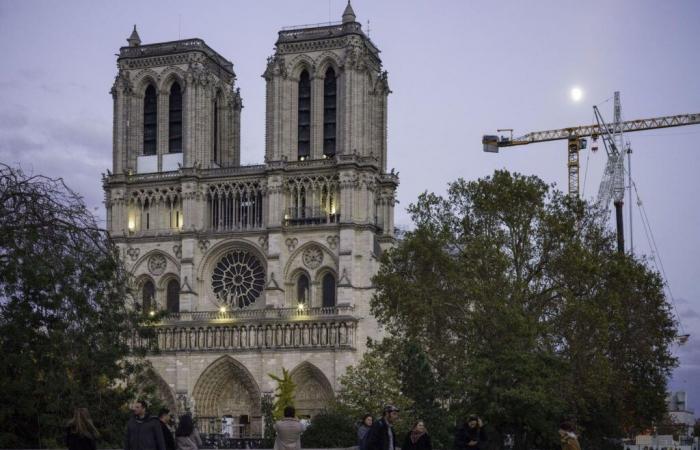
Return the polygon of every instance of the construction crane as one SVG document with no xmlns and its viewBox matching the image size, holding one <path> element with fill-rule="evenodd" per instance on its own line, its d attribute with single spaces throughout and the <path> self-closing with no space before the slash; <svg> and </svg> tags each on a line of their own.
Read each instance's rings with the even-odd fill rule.
<svg viewBox="0 0 700 450">
<path fill-rule="evenodd" d="M 624 154 L 628 154 L 631 163 L 631 151 L 629 143 L 625 144 L 623 136 L 621 114 L 621 105 L 619 92 L 614 92 L 614 123 L 610 127 L 604 120 L 597 106 L 593 107 L 597 124 L 603 131 L 601 136 L 607 153 L 607 162 L 600 185 L 596 205 L 607 213 L 611 198 L 615 206 L 618 252 L 624 252 L 623 209 L 625 187 L 624 182 Z M 630 243 L 632 243 L 631 229 L 632 225 L 632 204 L 630 191 Z M 593 149 L 596 149 L 595 144 L 597 137 L 593 136 Z M 631 173 L 629 173 L 631 186 Z"/>
<path fill-rule="evenodd" d="M 482 140 L 484 152 L 498 153 L 500 148 L 567 139 L 568 193 L 572 196 L 579 197 L 579 152 L 587 146 L 587 137 L 591 137 L 595 143 L 599 137 L 603 138 L 608 156 L 605 173 L 599 189 L 597 204 L 606 209 L 611 199 L 615 202 L 618 245 L 618 250 L 624 253 L 624 243 L 622 217 L 622 202 L 624 195 L 624 157 L 625 149 L 622 140 L 623 133 L 700 124 L 700 113 L 676 115 L 626 121 L 621 121 L 619 92 L 615 92 L 615 122 L 609 125 L 603 120 L 598 108 L 594 106 L 597 124 L 571 127 L 552 130 L 533 132 L 514 138 L 512 129 L 499 129 L 498 132 L 510 132 L 510 136 L 484 135 Z"/>
</svg>

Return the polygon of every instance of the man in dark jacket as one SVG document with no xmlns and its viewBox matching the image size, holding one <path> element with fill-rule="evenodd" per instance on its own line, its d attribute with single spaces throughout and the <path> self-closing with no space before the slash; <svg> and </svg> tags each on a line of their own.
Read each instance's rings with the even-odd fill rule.
<svg viewBox="0 0 700 450">
<path fill-rule="evenodd" d="M 382 418 L 374 422 L 366 437 L 366 450 L 395 450 L 396 446 L 396 438 L 393 426 L 398 419 L 399 414 L 399 409 L 392 405 L 385 406 Z"/>
<path fill-rule="evenodd" d="M 133 407 L 134 416 L 131 417 L 127 425 L 124 444 L 124 450 L 166 450 L 160 421 L 154 416 L 149 417 L 146 413 L 147 403 L 143 400 L 137 400 Z"/>
<path fill-rule="evenodd" d="M 170 412 L 168 408 L 163 408 L 159 411 L 158 418 L 160 421 L 166 450 L 175 450 L 175 441 L 172 433 L 169 427 L 171 420 Z"/>
</svg>

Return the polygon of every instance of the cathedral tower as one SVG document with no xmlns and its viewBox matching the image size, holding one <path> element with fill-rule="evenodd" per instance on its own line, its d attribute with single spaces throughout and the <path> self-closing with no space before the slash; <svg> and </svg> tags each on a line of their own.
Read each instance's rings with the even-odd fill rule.
<svg viewBox="0 0 700 450">
<path fill-rule="evenodd" d="M 147 45 L 142 45 L 135 27 L 127 41 L 129 45 L 121 48 L 117 63 L 119 72 L 111 92 L 114 99 L 114 154 L 113 173 L 146 173 L 174 171 L 181 167 L 198 167 L 205 168 L 238 165 L 240 160 L 240 116 L 242 104 L 239 92 L 235 87 L 233 64 L 211 49 L 200 38 Z"/>
<path fill-rule="evenodd" d="M 386 116 L 388 85 L 375 44 L 364 34 L 349 3 L 338 23 L 282 29 L 263 75 L 267 85 L 266 148 L 264 165 L 240 166 L 240 129 L 241 97 L 235 86 L 234 66 L 199 39 L 144 45 L 135 29 L 118 55 L 118 71 L 112 92 L 114 100 L 114 168 L 104 179 L 108 228 L 135 280 L 135 306 L 148 315 L 162 310 L 166 315 L 154 328 L 160 353 L 149 355 L 164 399 L 175 409 L 191 408 L 206 432 L 216 432 L 223 416 L 231 416 L 232 435 L 247 438 L 261 433 L 260 397 L 276 387 L 267 374 L 289 369 L 297 386 L 296 403 L 300 415 L 312 415 L 324 407 L 338 389 L 338 377 L 361 357 L 368 337 L 379 338 L 379 329 L 368 308 L 381 252 L 394 243 L 393 218 L 397 175 L 386 171 Z"/>
<path fill-rule="evenodd" d="M 354 155 L 371 158 L 380 170 L 386 171 L 386 102 L 389 91 L 386 72 L 382 71 L 379 50 L 363 32 L 360 23 L 356 22 L 353 8 L 348 3 L 341 23 L 333 26 L 306 28 L 286 28 L 279 32 L 275 54 L 269 58 L 267 69 L 263 75 L 267 82 L 266 157 L 268 161 L 301 161 L 311 159 L 331 158 L 337 155 Z"/>
</svg>

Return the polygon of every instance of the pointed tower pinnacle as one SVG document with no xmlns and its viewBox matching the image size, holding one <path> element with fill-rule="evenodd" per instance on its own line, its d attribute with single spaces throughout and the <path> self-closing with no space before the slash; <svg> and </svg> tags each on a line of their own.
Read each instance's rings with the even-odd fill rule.
<svg viewBox="0 0 700 450">
<path fill-rule="evenodd" d="M 135 24 L 132 32 L 130 36 L 127 40 L 129 47 L 136 47 L 140 45 L 141 44 L 141 40 L 136 29 L 136 25 Z"/>
<path fill-rule="evenodd" d="M 343 13 L 342 18 L 342 23 L 351 23 L 355 22 L 356 16 L 350 2 L 350 0 L 348 0 L 348 3 Z"/>
</svg>

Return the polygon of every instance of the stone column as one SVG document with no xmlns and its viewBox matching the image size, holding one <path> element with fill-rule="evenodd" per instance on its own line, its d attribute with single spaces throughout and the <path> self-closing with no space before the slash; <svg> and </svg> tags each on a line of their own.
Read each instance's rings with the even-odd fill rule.
<svg viewBox="0 0 700 450">
<path fill-rule="evenodd" d="M 282 78 L 281 83 L 280 95 L 281 113 L 279 118 L 280 134 L 280 141 L 281 153 L 287 156 L 288 161 L 294 161 L 298 159 L 297 144 L 297 130 L 296 126 L 298 122 L 294 119 L 297 116 L 298 104 L 295 100 L 297 90 L 294 81 L 286 78 Z"/>
<path fill-rule="evenodd" d="M 127 168 L 131 169 L 135 172 L 136 168 L 137 157 L 143 153 L 143 95 L 133 94 L 129 99 L 129 105 L 127 131 Z"/>
<path fill-rule="evenodd" d="M 181 253 L 180 276 L 181 289 L 180 298 L 180 311 L 194 311 L 197 307 L 197 298 L 195 291 L 197 288 L 197 283 L 194 260 L 196 244 L 196 238 L 192 235 L 188 235 L 181 240 Z"/>
<path fill-rule="evenodd" d="M 231 112 L 232 114 L 232 143 L 231 141 L 232 149 L 232 157 L 231 164 L 234 166 L 240 166 L 240 142 L 241 134 L 240 130 L 241 122 L 241 115 L 242 103 L 240 93 L 236 90 L 233 100 L 233 104 Z"/>
<path fill-rule="evenodd" d="M 352 171 L 341 171 L 339 175 L 340 180 L 339 184 L 340 188 L 340 219 L 341 223 L 352 223 L 354 211 L 353 205 L 354 201 L 354 193 L 357 183 L 356 174 Z"/>
<path fill-rule="evenodd" d="M 324 78 L 323 74 L 314 74 L 311 80 L 311 132 L 311 159 L 319 159 L 323 157 L 324 117 Z"/>
<path fill-rule="evenodd" d="M 169 153 L 169 92 L 166 90 L 158 90 L 157 107 L 157 143 L 158 165 L 159 171 L 162 171 L 162 155 Z"/>
<path fill-rule="evenodd" d="M 113 174 L 119 174 L 123 173 L 126 160 L 126 137 L 127 111 L 125 99 L 126 95 L 121 85 L 117 82 L 111 91 L 113 98 Z"/>
<path fill-rule="evenodd" d="M 188 75 L 185 80 L 185 84 L 183 94 L 183 121 L 182 125 L 183 139 L 183 167 L 192 167 L 195 160 L 194 130 L 195 106 L 195 94 L 196 90 L 192 75 Z"/>
</svg>

